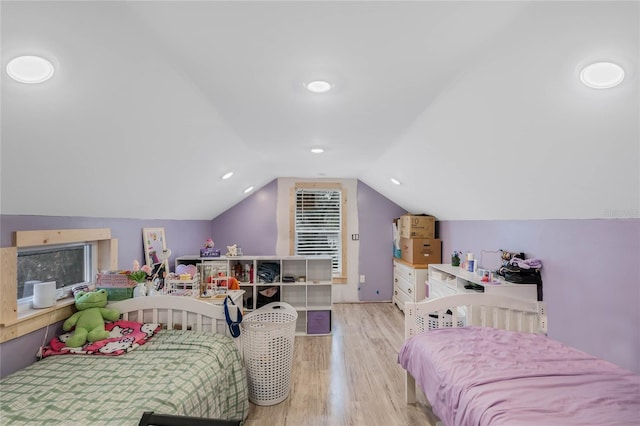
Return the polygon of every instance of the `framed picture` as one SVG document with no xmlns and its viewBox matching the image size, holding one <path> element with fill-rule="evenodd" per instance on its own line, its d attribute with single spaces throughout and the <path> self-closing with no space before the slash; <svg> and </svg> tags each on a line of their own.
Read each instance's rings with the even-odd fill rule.
<svg viewBox="0 0 640 426">
<path fill-rule="evenodd" d="M 167 258 L 162 259 L 163 255 L 167 250 L 164 228 L 143 228 L 143 240 L 145 255 L 145 263 L 155 268 L 159 263 L 164 263 L 165 271 L 169 271 Z"/>
</svg>

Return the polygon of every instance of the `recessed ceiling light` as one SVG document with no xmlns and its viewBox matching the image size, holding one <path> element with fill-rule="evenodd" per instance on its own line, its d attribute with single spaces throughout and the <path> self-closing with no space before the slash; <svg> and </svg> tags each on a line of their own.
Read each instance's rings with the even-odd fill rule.
<svg viewBox="0 0 640 426">
<path fill-rule="evenodd" d="M 255 188 L 252 186 L 249 187 L 244 190 L 244 192 L 245 194 L 250 192 Z"/>
<path fill-rule="evenodd" d="M 330 90 L 331 90 L 332 86 L 329 82 L 321 80 L 315 80 L 317 81 L 312 81 L 306 84 L 307 89 L 312 92 L 317 93 L 324 93 Z"/>
<path fill-rule="evenodd" d="M 233 176 L 234 173 L 233 172 L 229 172 L 225 174 L 220 178 L 223 180 L 229 179 L 229 178 Z"/>
<path fill-rule="evenodd" d="M 601 89 L 611 88 L 616 86 L 622 82 L 624 78 L 624 70 L 619 65 L 608 62 L 601 62 L 588 65 L 581 71 L 580 76 L 581 81 L 587 86 L 592 88 Z"/>
<path fill-rule="evenodd" d="M 21 56 L 13 59 L 8 63 L 6 69 L 9 76 L 18 82 L 32 84 L 43 82 L 51 78 L 54 72 L 54 68 L 50 61 L 43 58 L 35 56 Z"/>
<path fill-rule="evenodd" d="M 317 148 L 312 148 L 310 151 L 315 154 L 319 154 L 324 152 L 324 150 L 323 148 L 315 147 Z"/>
<path fill-rule="evenodd" d="M 390 178 L 390 180 L 393 184 L 398 185 L 402 184 L 400 182 L 400 181 L 394 178 Z"/>
</svg>

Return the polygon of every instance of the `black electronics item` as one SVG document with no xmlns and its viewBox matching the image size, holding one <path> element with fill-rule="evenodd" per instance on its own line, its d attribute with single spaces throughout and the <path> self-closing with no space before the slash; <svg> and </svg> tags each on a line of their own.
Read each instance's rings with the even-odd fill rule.
<svg viewBox="0 0 640 426">
<path fill-rule="evenodd" d="M 292 283 L 296 281 L 294 276 L 290 275 L 284 275 L 282 278 L 282 282 L 287 283 Z"/>
<path fill-rule="evenodd" d="M 482 292 L 484 292 L 484 287 L 480 285 L 473 283 L 469 283 L 464 286 L 465 289 L 477 291 Z"/>
</svg>

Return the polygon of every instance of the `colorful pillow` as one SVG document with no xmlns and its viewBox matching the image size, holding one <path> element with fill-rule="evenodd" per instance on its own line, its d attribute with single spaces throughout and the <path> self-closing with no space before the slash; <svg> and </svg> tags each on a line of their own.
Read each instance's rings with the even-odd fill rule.
<svg viewBox="0 0 640 426">
<path fill-rule="evenodd" d="M 63 334 L 52 339 L 49 345 L 43 348 L 42 354 L 42 358 L 54 355 L 74 354 L 91 355 L 121 355 L 133 350 L 147 341 L 161 329 L 161 324 L 143 323 L 121 320 L 110 322 L 105 324 L 105 330 L 110 333 L 110 337 L 106 339 L 94 342 L 88 342 L 81 347 L 67 347 L 65 343 L 68 338 L 72 336 L 71 332 Z"/>
</svg>

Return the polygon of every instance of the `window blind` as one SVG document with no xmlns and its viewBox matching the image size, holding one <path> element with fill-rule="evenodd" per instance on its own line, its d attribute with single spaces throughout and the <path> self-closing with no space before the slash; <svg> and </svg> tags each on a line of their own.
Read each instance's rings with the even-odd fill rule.
<svg viewBox="0 0 640 426">
<path fill-rule="evenodd" d="M 340 190 L 332 189 L 307 189 L 297 188 L 296 193 L 295 234 L 295 254 L 306 256 L 332 256 L 333 276 L 340 276 L 342 269 L 342 249 L 341 245 L 342 225 L 342 195 Z"/>
</svg>

